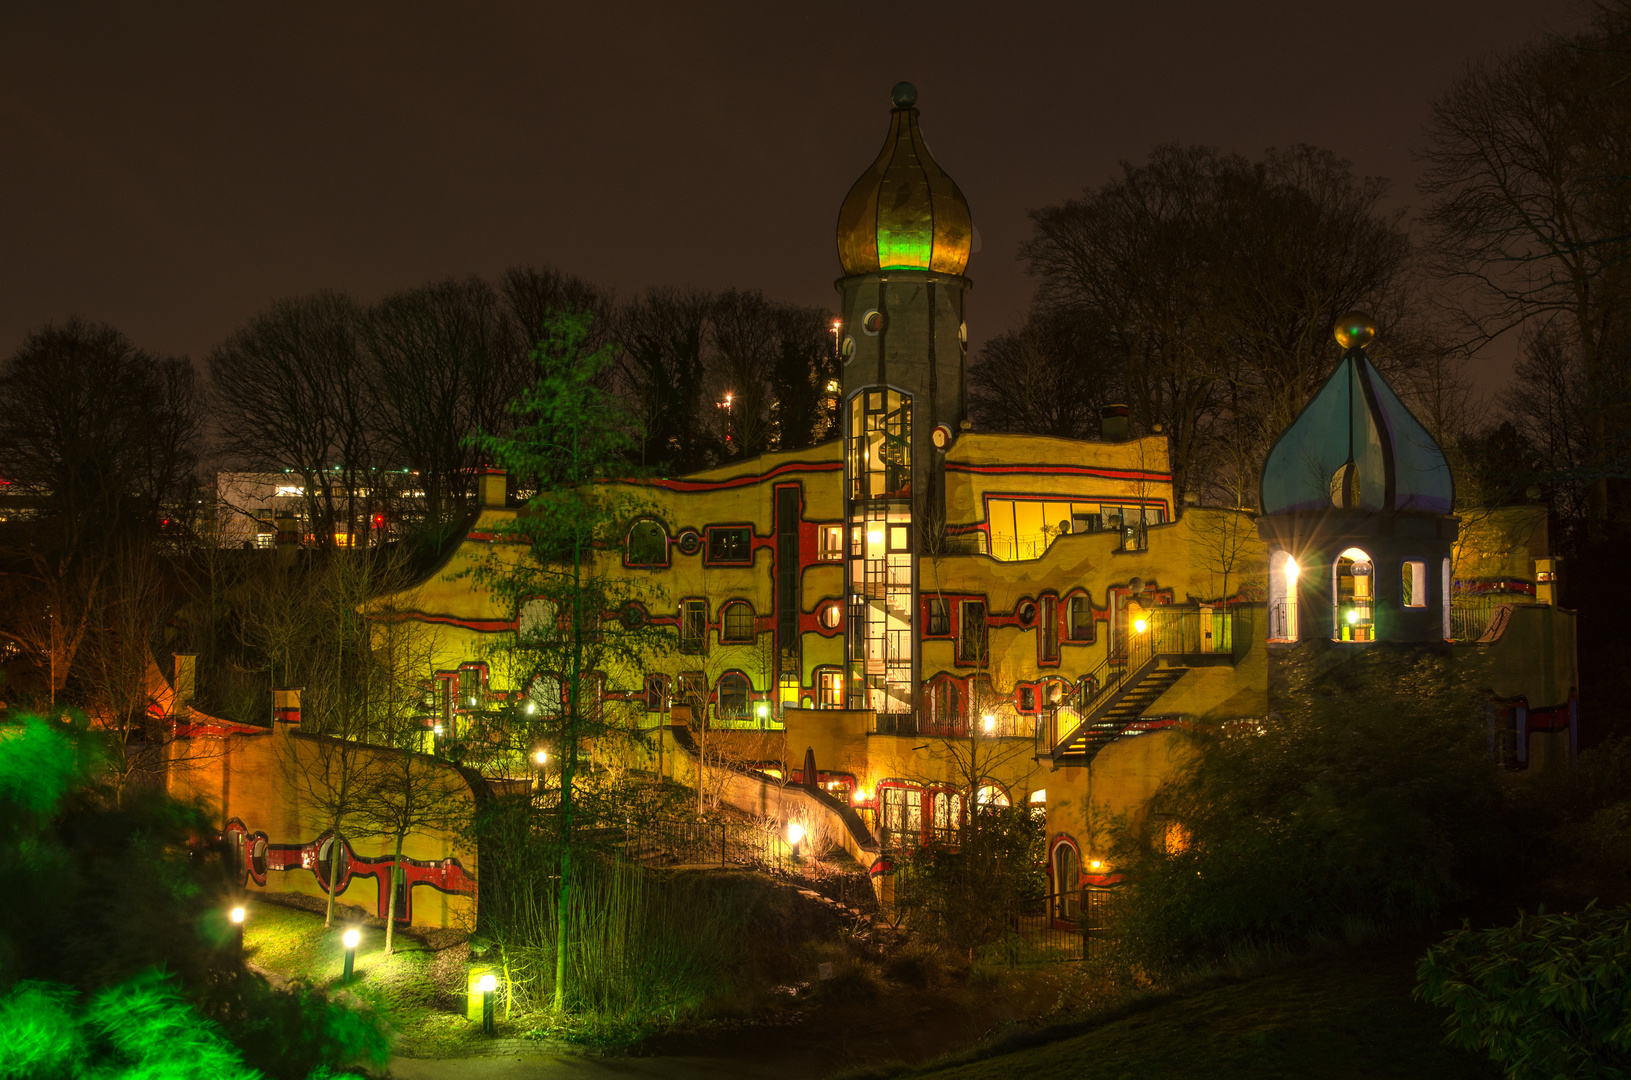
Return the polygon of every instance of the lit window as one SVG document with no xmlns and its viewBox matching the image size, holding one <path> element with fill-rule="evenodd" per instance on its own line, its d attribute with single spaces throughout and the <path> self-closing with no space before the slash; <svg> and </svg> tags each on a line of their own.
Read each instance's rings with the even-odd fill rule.
<svg viewBox="0 0 1631 1080">
<path fill-rule="evenodd" d="M 751 605 L 744 601 L 733 601 L 725 606 L 722 621 L 722 641 L 732 643 L 748 643 L 753 641 L 755 636 L 755 626 L 754 613 Z"/>
<path fill-rule="evenodd" d="M 842 526 L 821 526 L 820 536 L 819 558 L 823 561 L 842 561 L 844 555 L 843 532 Z"/>
<path fill-rule="evenodd" d="M 831 670 L 823 670 L 818 673 L 819 708 L 837 709 L 842 707 L 843 691 L 843 675 L 841 671 Z"/>
</svg>

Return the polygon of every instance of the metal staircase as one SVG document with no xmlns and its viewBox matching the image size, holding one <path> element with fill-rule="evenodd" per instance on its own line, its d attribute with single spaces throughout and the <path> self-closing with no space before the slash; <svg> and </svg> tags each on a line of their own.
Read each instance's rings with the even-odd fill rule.
<svg viewBox="0 0 1631 1080">
<path fill-rule="evenodd" d="M 1126 732 L 1149 708 L 1194 666 L 1234 662 L 1233 615 L 1215 615 L 1192 608 L 1158 607 L 1148 612 L 1146 630 L 1128 636 L 1078 688 L 1073 704 L 1057 709 L 1045 728 L 1047 741 L 1038 754 L 1056 766 L 1089 764 L 1103 747 Z"/>
</svg>

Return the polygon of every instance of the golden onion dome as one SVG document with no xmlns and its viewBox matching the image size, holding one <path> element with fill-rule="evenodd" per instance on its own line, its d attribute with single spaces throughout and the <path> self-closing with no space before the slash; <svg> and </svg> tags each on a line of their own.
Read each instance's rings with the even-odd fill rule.
<svg viewBox="0 0 1631 1080">
<path fill-rule="evenodd" d="M 846 276 L 892 269 L 906 269 L 963 274 L 971 252 L 973 229 L 968 203 L 954 181 L 933 161 L 918 127 L 917 90 L 911 83 L 903 82 L 894 86 L 891 125 L 883 150 L 870 168 L 855 182 L 841 206 L 837 232 L 839 259 Z"/>
</svg>

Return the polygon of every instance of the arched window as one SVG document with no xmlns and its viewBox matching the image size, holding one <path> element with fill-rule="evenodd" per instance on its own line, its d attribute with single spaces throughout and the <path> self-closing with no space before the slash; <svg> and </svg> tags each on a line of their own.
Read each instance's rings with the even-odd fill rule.
<svg viewBox="0 0 1631 1080">
<path fill-rule="evenodd" d="M 935 840 L 942 843 L 953 843 L 961 826 L 963 810 L 961 793 L 949 791 L 935 791 L 932 797 L 932 827 Z"/>
<path fill-rule="evenodd" d="M 730 672 L 721 677 L 717 685 L 718 703 L 718 714 L 721 720 L 728 723 L 740 723 L 748 720 L 749 710 L 750 687 L 745 676 L 737 672 Z"/>
<path fill-rule="evenodd" d="M 1368 553 L 1358 548 L 1348 548 L 1341 553 L 1333 565 L 1333 639 L 1343 641 L 1375 641 L 1374 613 L 1375 591 L 1375 565 Z"/>
<path fill-rule="evenodd" d="M 754 611 L 750 603 L 738 600 L 729 602 L 724 606 L 722 614 L 721 642 L 726 643 L 752 643 L 755 637 L 755 626 Z"/>
<path fill-rule="evenodd" d="M 517 635 L 521 643 L 546 641 L 554 637 L 559 631 L 559 610 L 557 604 L 549 598 L 537 597 L 523 604 L 518 615 Z"/>
<path fill-rule="evenodd" d="M 1011 805 L 1007 792 L 999 785 L 993 783 L 981 786 L 976 793 L 976 801 L 979 806 L 1001 807 L 1005 808 Z"/>
<path fill-rule="evenodd" d="M 930 683 L 928 696 L 929 716 L 929 725 L 934 733 L 954 737 L 965 734 L 962 694 L 960 684 L 950 679 L 940 679 Z"/>
<path fill-rule="evenodd" d="M 629 531 L 627 545 L 627 563 L 632 566 L 666 566 L 668 562 L 668 547 L 666 531 L 658 521 L 646 519 L 634 523 Z"/>
<path fill-rule="evenodd" d="M 1300 571 L 1297 561 L 1290 553 L 1283 550 L 1276 550 L 1270 554 L 1269 575 L 1269 640 L 1294 641 L 1299 637 L 1297 588 Z"/>
<path fill-rule="evenodd" d="M 1054 850 L 1054 891 L 1056 895 L 1057 917 L 1065 919 L 1074 919 L 1079 916 L 1081 887 L 1079 856 L 1075 846 L 1067 841 L 1060 841 Z"/>
<path fill-rule="evenodd" d="M 545 671 L 535 675 L 528 686 L 527 699 L 523 705 L 523 711 L 529 715 L 547 718 L 557 718 L 564 712 L 564 687 L 557 673 Z"/>
</svg>

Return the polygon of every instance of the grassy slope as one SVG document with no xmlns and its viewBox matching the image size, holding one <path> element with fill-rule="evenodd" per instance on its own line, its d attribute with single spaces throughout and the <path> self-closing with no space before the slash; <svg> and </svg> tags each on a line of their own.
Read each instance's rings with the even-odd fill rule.
<svg viewBox="0 0 1631 1080">
<path fill-rule="evenodd" d="M 1437 1080 L 1494 1080 L 1501 1073 L 1484 1059 L 1443 1045 L 1440 1013 L 1410 999 L 1416 951 L 1394 947 L 1342 953 L 1303 966 L 1150 1003 L 1142 1009 L 1105 1022 L 1082 1035 L 957 1066 L 928 1071 L 941 1080 L 992 1080 L 1020 1076 L 1030 1080 L 1078 1080 L 1081 1076 L 1149 1078 L 1340 1078 L 1431 1077 Z"/>
<path fill-rule="evenodd" d="M 395 939 L 393 956 L 383 956 L 384 929 L 363 926 L 354 967 L 358 994 L 387 1008 L 400 1035 L 420 1054 L 456 1052 L 465 1042 L 479 1039 L 479 1030 L 460 1015 L 439 1011 L 434 1006 L 435 989 L 430 969 L 434 954 L 420 943 L 399 934 Z M 334 927 L 325 930 L 321 915 L 268 903 L 252 903 L 246 923 L 245 942 L 251 962 L 286 978 L 301 978 L 320 988 L 336 987 L 343 971 L 344 948 L 340 937 L 346 926 L 337 915 Z"/>
</svg>

